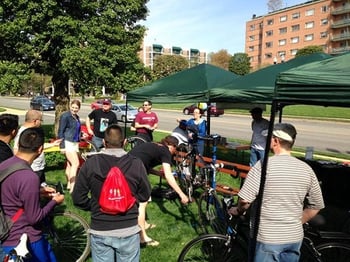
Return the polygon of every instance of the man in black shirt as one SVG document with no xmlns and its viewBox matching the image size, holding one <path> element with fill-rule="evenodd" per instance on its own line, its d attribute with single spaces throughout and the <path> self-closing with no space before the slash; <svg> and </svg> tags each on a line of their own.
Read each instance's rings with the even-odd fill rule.
<svg viewBox="0 0 350 262">
<path fill-rule="evenodd" d="M 102 108 L 96 109 L 91 112 L 88 116 L 86 120 L 86 124 L 87 130 L 90 135 L 93 135 L 92 142 L 98 150 L 99 149 L 103 147 L 103 143 L 104 133 L 106 129 L 109 125 L 116 124 L 117 124 L 117 119 L 116 115 L 112 110 L 111 112 L 112 104 L 112 103 L 110 99 L 104 99 L 102 103 Z M 93 131 L 91 128 L 91 120 L 93 120 Z"/>
<path fill-rule="evenodd" d="M 5 113 L 5 114 L 0 115 L 0 163 L 9 158 L 13 156 L 13 151 L 11 147 L 10 148 L 10 143 L 15 137 L 17 133 L 19 125 L 18 120 L 19 119 L 17 115 L 9 114 Z"/>
</svg>

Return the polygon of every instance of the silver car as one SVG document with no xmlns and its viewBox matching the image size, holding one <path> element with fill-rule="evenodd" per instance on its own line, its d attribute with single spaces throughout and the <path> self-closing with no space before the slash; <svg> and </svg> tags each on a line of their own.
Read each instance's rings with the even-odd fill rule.
<svg viewBox="0 0 350 262">
<path fill-rule="evenodd" d="M 118 121 L 126 122 L 133 122 L 138 112 L 138 110 L 134 107 L 131 105 L 129 103 L 126 111 L 126 104 L 117 104 L 113 103 L 112 106 L 112 110 L 117 116 Z M 127 113 L 127 117 L 126 115 Z"/>
</svg>

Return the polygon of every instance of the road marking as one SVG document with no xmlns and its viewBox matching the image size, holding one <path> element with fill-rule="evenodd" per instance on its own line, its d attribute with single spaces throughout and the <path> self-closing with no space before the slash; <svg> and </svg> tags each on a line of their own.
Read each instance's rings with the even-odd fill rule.
<svg viewBox="0 0 350 262">
<path fill-rule="evenodd" d="M 27 110 L 20 110 L 16 109 L 4 108 L 5 109 L 5 113 L 13 114 L 18 115 L 25 115 L 26 111 Z"/>
</svg>

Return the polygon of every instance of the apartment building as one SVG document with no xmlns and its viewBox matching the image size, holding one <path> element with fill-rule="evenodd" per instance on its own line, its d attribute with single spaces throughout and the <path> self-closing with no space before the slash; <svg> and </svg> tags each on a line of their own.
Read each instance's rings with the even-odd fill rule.
<svg viewBox="0 0 350 262">
<path fill-rule="evenodd" d="M 270 64 L 283 62 L 293 58 L 299 49 L 312 45 L 321 46 L 326 54 L 339 54 L 350 50 L 350 0 L 314 0 L 279 10 L 260 16 L 253 15 L 252 19 L 246 22 L 246 28 L 245 51 L 248 55 L 253 68 L 258 68 Z"/>
<path fill-rule="evenodd" d="M 139 52 L 139 56 L 145 65 L 151 68 L 153 68 L 154 61 L 158 56 L 165 55 L 178 55 L 184 57 L 188 60 L 189 64 L 189 67 L 192 67 L 207 62 L 207 56 L 206 52 L 201 52 L 200 50 L 196 49 L 192 49 L 186 50 L 179 47 L 174 46 L 170 47 L 163 47 L 162 45 L 158 44 L 154 44 L 150 46 L 143 46 L 141 51 Z"/>
</svg>

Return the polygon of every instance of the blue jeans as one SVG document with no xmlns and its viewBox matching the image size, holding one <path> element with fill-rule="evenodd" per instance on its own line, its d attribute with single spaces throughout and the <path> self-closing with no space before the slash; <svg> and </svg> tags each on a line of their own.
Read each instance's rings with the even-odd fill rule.
<svg viewBox="0 0 350 262">
<path fill-rule="evenodd" d="M 260 150 L 252 148 L 249 150 L 251 150 L 250 155 L 250 160 L 249 164 L 251 167 L 255 165 L 259 160 L 263 161 L 265 152 L 265 150 Z"/>
<path fill-rule="evenodd" d="M 102 150 L 100 149 L 103 148 L 104 144 L 103 146 L 103 138 L 98 137 L 94 136 L 93 136 L 91 141 L 98 151 Z"/>
<path fill-rule="evenodd" d="M 140 262 L 140 236 L 138 233 L 124 238 L 106 236 L 98 235 L 91 234 L 91 254 L 93 262 L 110 262 L 117 261 Z"/>
<path fill-rule="evenodd" d="M 255 257 L 254 261 L 259 262 L 268 262 L 272 261 L 281 262 L 298 262 L 300 257 L 300 249 L 302 242 L 301 240 L 300 242 L 287 244 L 266 244 L 259 242 L 256 243 L 256 246 Z"/>
<path fill-rule="evenodd" d="M 23 261 L 27 262 L 56 262 L 56 258 L 53 251 L 51 246 L 47 240 L 43 237 L 41 239 L 35 242 L 31 243 L 30 244 L 28 248 L 29 251 L 32 257 Z M 12 249 L 16 247 L 17 246 L 3 246 L 3 250 L 7 255 Z"/>
</svg>

